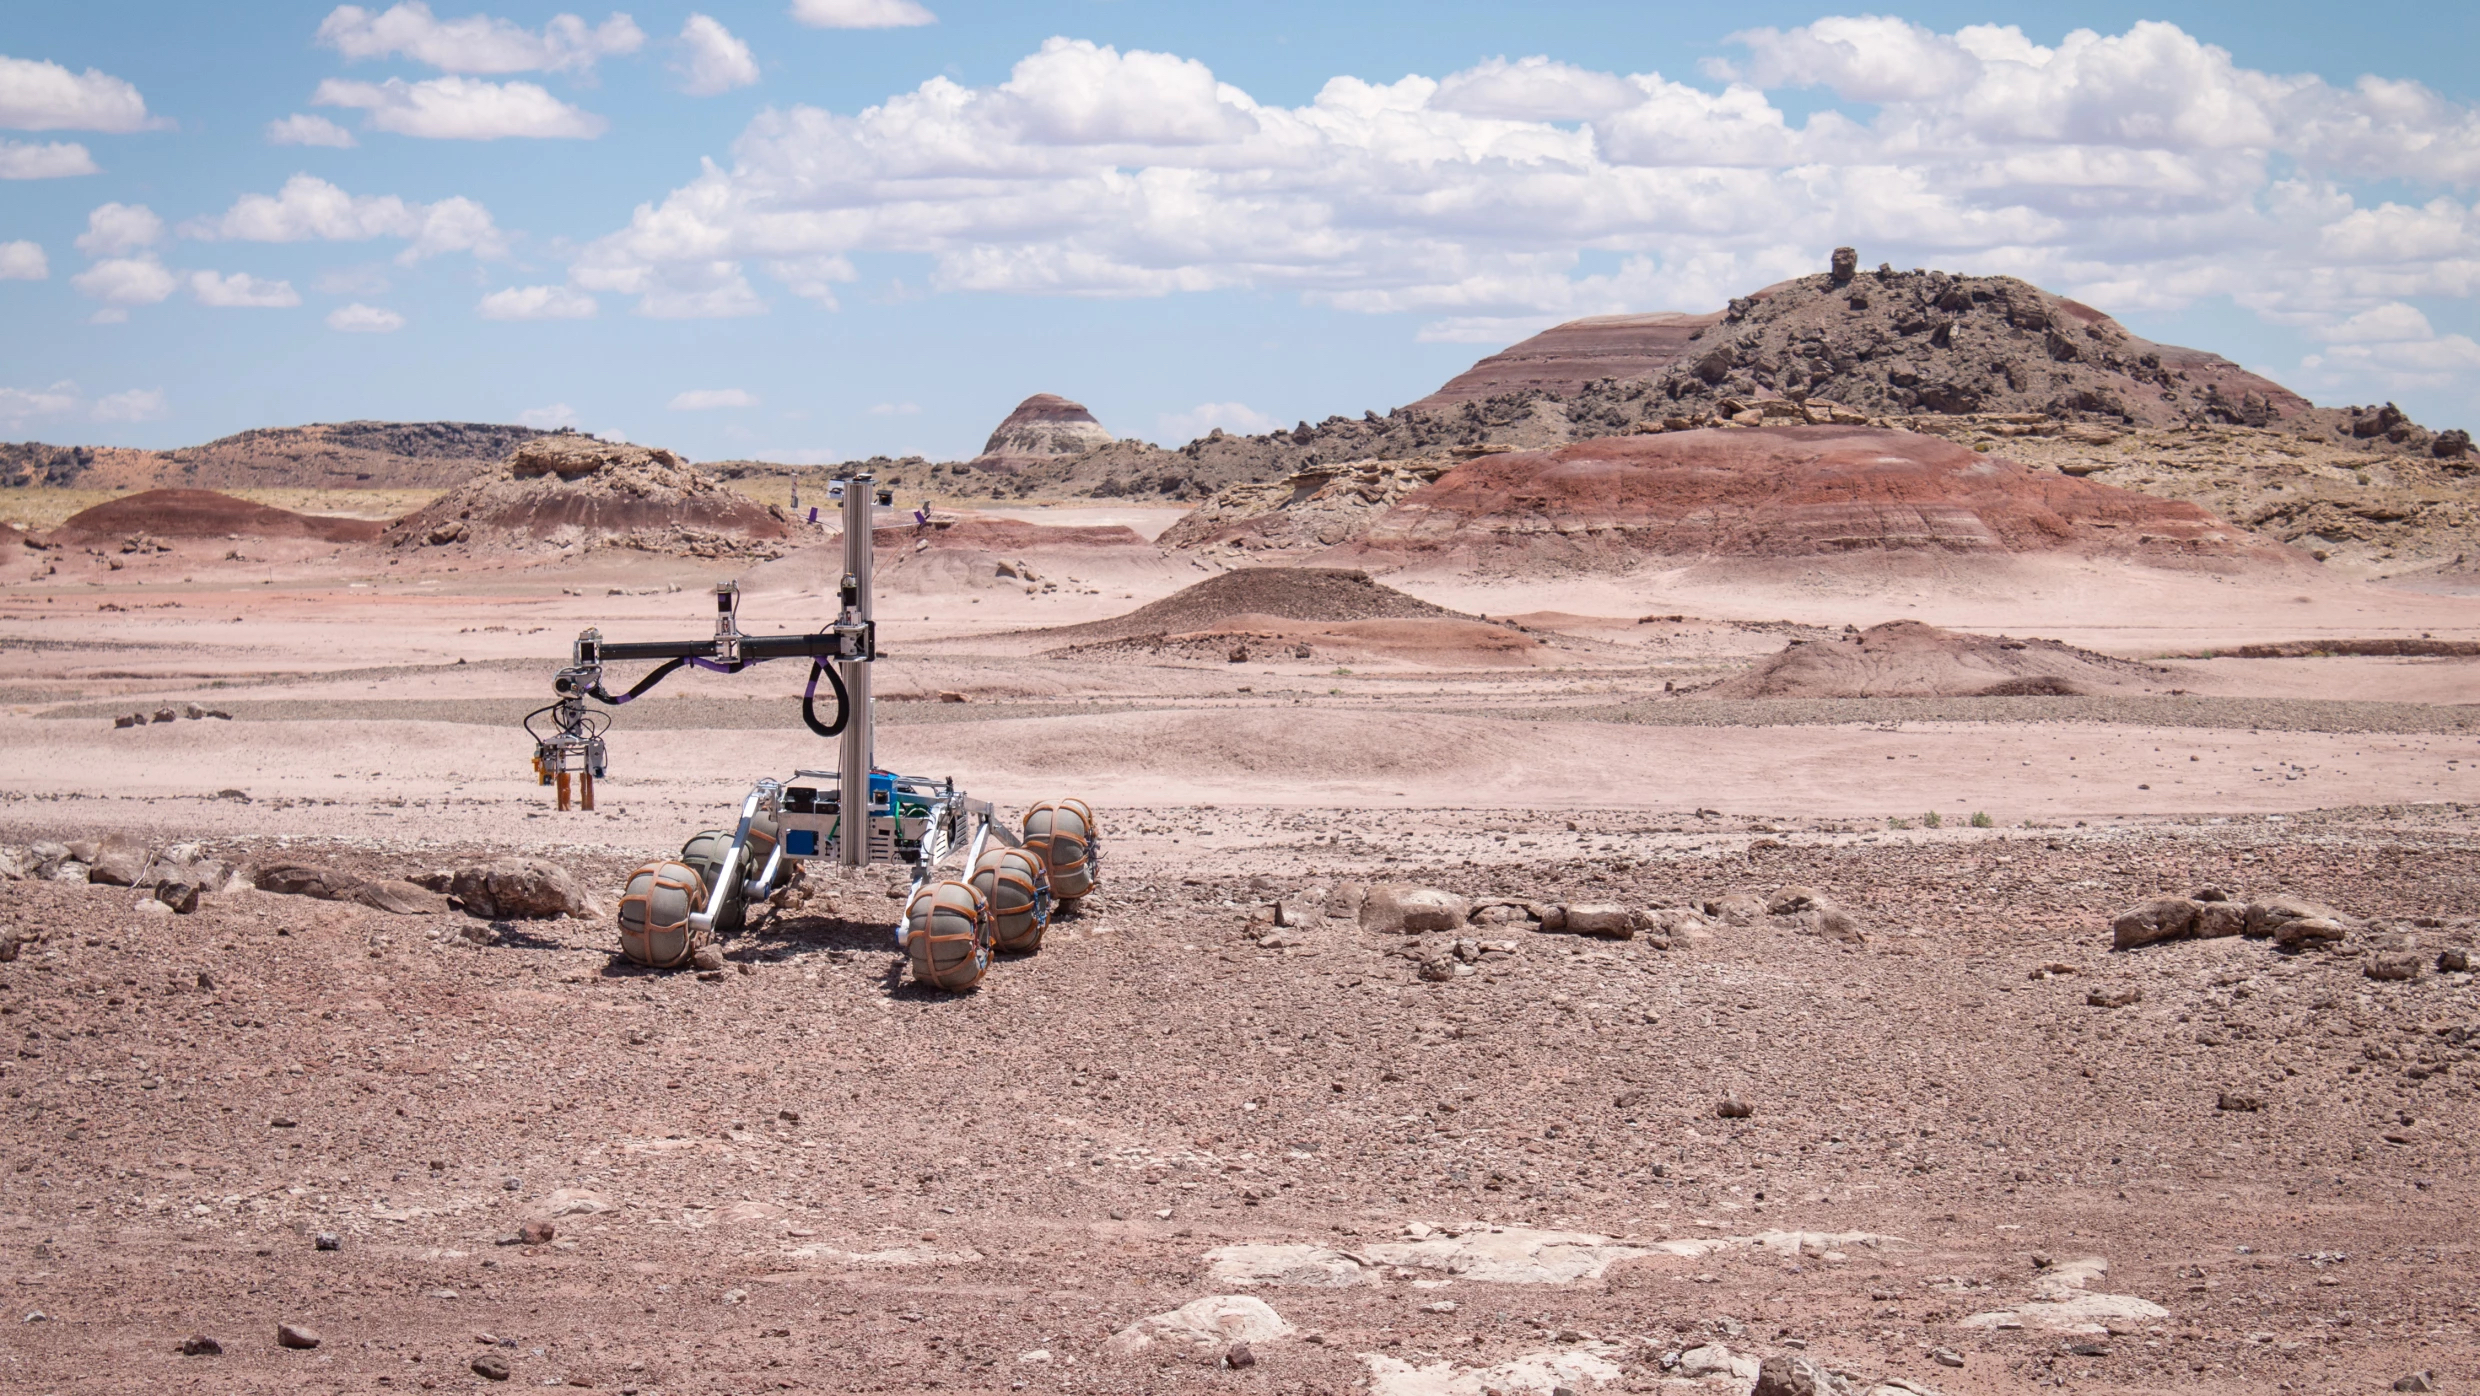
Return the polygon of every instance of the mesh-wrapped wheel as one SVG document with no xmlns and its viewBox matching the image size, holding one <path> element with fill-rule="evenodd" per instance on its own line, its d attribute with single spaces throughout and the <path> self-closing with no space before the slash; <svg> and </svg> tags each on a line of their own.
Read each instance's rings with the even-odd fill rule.
<svg viewBox="0 0 2480 1396">
<path fill-rule="evenodd" d="M 655 968 L 672 968 L 686 963 L 704 938 L 691 931 L 689 914 L 704 907 L 706 884 L 696 869 L 681 862 L 665 861 L 643 866 L 632 874 L 617 908 L 621 947 L 625 959 Z"/>
<path fill-rule="evenodd" d="M 1035 806 L 1027 812 L 1024 824 L 1025 841 L 1029 847 L 1041 840 L 1047 852 L 1049 881 L 1053 896 L 1063 904 L 1090 894 L 1098 880 L 1100 853 L 1098 830 L 1092 811 L 1082 800 L 1068 799 Z"/>
<path fill-rule="evenodd" d="M 1019 848 L 993 848 L 984 853 L 973 869 L 971 882 L 990 910 L 996 949 L 1025 954 L 1039 949 L 1047 923 L 1050 900 L 1045 853 Z"/>
<path fill-rule="evenodd" d="M 921 889 L 905 907 L 906 947 L 915 981 L 953 993 L 973 988 L 986 971 L 991 955 L 991 922 L 984 900 L 969 882 L 949 880 Z"/>
<path fill-rule="evenodd" d="M 696 870 L 710 896 L 731 848 L 733 836 L 731 831 L 709 829 L 694 835 L 682 848 L 680 861 Z M 732 935 L 744 928 L 746 905 L 739 885 L 756 870 L 747 861 L 761 852 L 753 822 L 753 836 L 744 854 L 744 861 L 716 918 L 713 930 L 716 935 Z"/>
</svg>

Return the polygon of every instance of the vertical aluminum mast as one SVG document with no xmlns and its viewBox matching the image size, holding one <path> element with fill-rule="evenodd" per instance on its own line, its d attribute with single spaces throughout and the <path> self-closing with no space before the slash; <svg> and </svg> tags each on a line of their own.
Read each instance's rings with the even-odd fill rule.
<svg viewBox="0 0 2480 1396">
<path fill-rule="evenodd" d="M 834 661 L 844 682 L 849 708 L 839 741 L 840 861 L 846 867 L 866 866 L 870 860 L 874 714 L 870 660 L 865 658 Z M 871 571 L 873 544 L 873 475 L 858 473 L 843 480 L 844 591 L 854 612 L 844 619 L 867 626 L 873 615 Z"/>
</svg>

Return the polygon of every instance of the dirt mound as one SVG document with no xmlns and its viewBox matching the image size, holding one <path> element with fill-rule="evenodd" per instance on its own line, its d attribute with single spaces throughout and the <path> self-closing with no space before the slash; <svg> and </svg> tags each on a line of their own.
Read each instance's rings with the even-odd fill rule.
<svg viewBox="0 0 2480 1396">
<path fill-rule="evenodd" d="M 71 516 L 51 536 L 55 542 L 85 542 L 143 534 L 161 538 L 295 538 L 334 542 L 368 542 L 379 537 L 384 525 L 376 520 L 298 514 L 204 489 L 152 489 L 109 501 Z"/>
<path fill-rule="evenodd" d="M 1560 661 L 1538 637 L 1510 624 L 1455 617 L 1398 618 L 1331 622 L 1299 621 L 1263 614 L 1243 613 L 1227 616 L 1204 630 L 1182 633 L 1149 633 L 1125 638 L 1084 641 L 1042 651 L 1045 658 L 1069 659 L 1100 655 L 1121 658 L 1166 658 L 1263 665 L 1304 664 L 1321 673 L 1325 666 L 1399 663 L 1427 669 L 1538 667 Z"/>
<path fill-rule="evenodd" d="M 520 443 L 545 434 L 529 427 L 487 423 L 355 421 L 247 430 L 197 446 L 165 451 L 46 445 L 40 443 L 0 444 L 0 485 L 34 484 L 96 488 L 167 486 L 197 488 L 445 488 L 500 459 Z"/>
<path fill-rule="evenodd" d="M 1037 632 L 1047 637 L 1070 641 L 1127 639 L 1144 636 L 1183 635 L 1207 631 L 1236 617 L 1262 617 L 1293 621 L 1336 622 L 1390 619 L 1472 619 L 1379 584 L 1362 571 L 1326 568 L 1246 568 L 1218 575 L 1118 617 Z"/>
<path fill-rule="evenodd" d="M 2156 686 L 2171 672 L 2047 640 L 1984 636 L 1946 630 L 1914 621 L 1896 621 L 1845 634 L 1839 641 L 1794 641 L 1744 674 L 1702 691 L 1698 697 L 1744 698 L 1958 697 L 1969 696 L 2073 696 Z"/>
<path fill-rule="evenodd" d="M 388 527 L 385 540 L 393 547 L 530 550 L 606 545 L 705 557 L 779 554 L 795 532 L 789 514 L 735 492 L 668 451 L 555 433 L 521 443 L 506 459 Z"/>
<path fill-rule="evenodd" d="M 988 438 L 982 454 L 971 463 L 980 469 L 1011 472 L 1023 465 L 1079 455 L 1111 444 L 1115 439 L 1083 405 L 1053 394 L 1039 393 L 1021 402 Z"/>
<path fill-rule="evenodd" d="M 2293 552 L 2230 527 L 2188 502 L 2163 500 L 2044 472 L 1932 436 L 1868 428 L 1803 426 L 1695 431 L 1591 440 L 1550 451 L 1491 455 L 1459 467 L 1376 518 L 1362 536 L 1330 556 L 1479 566 L 1505 570 L 1618 570 L 1653 560 L 1783 559 L 1875 554 L 2015 554 L 2078 551 L 2179 567 L 2305 561 Z"/>
</svg>

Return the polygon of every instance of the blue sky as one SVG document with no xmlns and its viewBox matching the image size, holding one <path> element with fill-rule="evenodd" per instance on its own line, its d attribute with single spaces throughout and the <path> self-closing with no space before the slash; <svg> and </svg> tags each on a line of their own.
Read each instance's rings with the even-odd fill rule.
<svg viewBox="0 0 2480 1396">
<path fill-rule="evenodd" d="M 1888 13 L 1794 5 L 962 3 L 958 0 L 813 0 L 610 8 L 510 3 L 17 6 L 0 19 L 0 316 L 0 438 L 172 446 L 255 426 L 359 417 L 563 422 L 716 458 L 970 453 L 1014 401 L 1039 390 L 1080 398 L 1117 432 L 1174 443 L 1215 424 L 1242 430 L 1407 402 L 1481 355 L 1561 318 L 1626 309 L 1707 308 L 1857 243 L 1867 261 L 2019 274 L 2108 308 L 2143 334 L 2218 350 L 2330 403 L 2396 399 L 2433 426 L 2480 425 L 2480 227 L 2472 6 L 1913 4 Z"/>
</svg>

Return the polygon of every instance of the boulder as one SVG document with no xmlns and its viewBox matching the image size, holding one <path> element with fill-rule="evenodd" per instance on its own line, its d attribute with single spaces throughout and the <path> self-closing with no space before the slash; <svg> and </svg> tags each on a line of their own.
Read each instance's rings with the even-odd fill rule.
<svg viewBox="0 0 2480 1396">
<path fill-rule="evenodd" d="M 1647 918 L 1639 910 L 1613 903 L 1585 903 L 1566 906 L 1562 928 L 1568 933 L 1618 940 L 1631 940 L 1647 923 Z"/>
<path fill-rule="evenodd" d="M 1811 888 L 1798 885 L 1789 885 L 1779 889 L 1766 900 L 1765 909 L 1767 914 L 1777 916 L 1794 914 L 1827 903 L 1825 896 Z"/>
<path fill-rule="evenodd" d="M 1777 890 L 1765 903 L 1765 911 L 1794 929 L 1850 943 L 1862 943 L 1866 938 L 1857 921 L 1825 894 L 1806 886 L 1790 885 Z"/>
<path fill-rule="evenodd" d="M 2320 920 L 2348 928 L 2352 919 L 2333 908 L 2295 897 L 2278 896 L 2250 903 L 2247 907 L 2244 934 L 2250 937 L 2281 939 L 2282 927 L 2293 921 Z"/>
<path fill-rule="evenodd" d="M 442 912 L 447 909 L 443 896 L 406 881 L 389 879 L 363 883 L 352 891 L 349 899 L 358 904 L 396 915 L 418 915 Z"/>
<path fill-rule="evenodd" d="M 37 841 L 25 848 L 26 874 L 31 880 L 46 880 L 52 877 L 60 864 L 70 858 L 70 852 L 66 845 L 58 842 Z"/>
<path fill-rule="evenodd" d="M 508 858 L 485 864 L 469 865 L 455 869 L 448 892 L 470 914 L 487 919 L 556 917 L 563 915 L 591 916 L 593 909 L 582 891 L 566 870 L 540 859 Z"/>
<path fill-rule="evenodd" d="M 1750 894 L 1734 893 L 1704 903 L 1703 911 L 1707 916 L 1726 924 L 1738 926 L 1753 925 L 1766 913 L 1766 902 Z"/>
<path fill-rule="evenodd" d="M 1675 1371 L 1679 1376 L 1691 1379 L 1726 1377 L 1739 1381 L 1752 1381 L 1762 1374 L 1761 1360 L 1717 1343 L 1686 1350 L 1681 1353 Z"/>
<path fill-rule="evenodd" d="M 2417 978 L 2421 970 L 2421 958 L 2418 954 L 2409 952 L 2373 954 L 2364 966 L 2363 973 L 2368 979 L 2384 981 L 2411 981 Z"/>
<path fill-rule="evenodd" d="M 1344 881 L 1337 884 L 1328 895 L 1324 911 L 1327 918 L 1349 920 L 1358 918 L 1369 892 L 1367 884 L 1354 881 Z"/>
<path fill-rule="evenodd" d="M 150 860 L 148 851 L 144 846 L 128 840 L 117 837 L 104 841 L 94 857 L 86 860 L 89 864 L 88 881 L 103 885 L 128 887 L 137 885 Z"/>
<path fill-rule="evenodd" d="M 33 859 L 26 848 L 0 845 L 0 881 L 24 880 L 32 876 Z"/>
<path fill-rule="evenodd" d="M 1458 930 L 1467 924 L 1471 907 L 1464 898 L 1442 890 L 1401 883 L 1383 883 L 1371 888 L 1359 911 L 1359 924 L 1365 932 L 1415 934 Z"/>
<path fill-rule="evenodd" d="M 312 865 L 278 864 L 254 869 L 249 876 L 252 884 L 260 890 L 286 895 L 300 895 L 325 900 L 344 900 L 361 884 L 361 879 L 355 875 Z"/>
<path fill-rule="evenodd" d="M 1249 1294 L 1204 1297 L 1170 1311 L 1142 1318 L 1118 1332 L 1103 1344 L 1105 1353 L 1118 1357 L 1135 1357 L 1159 1345 L 1206 1353 L 1218 1352 L 1236 1342 L 1257 1345 L 1288 1336 L 1295 1330 L 1263 1300 Z"/>
<path fill-rule="evenodd" d="M 2281 922 L 2271 936 L 2278 947 L 2287 950 L 2321 949 L 2338 945 L 2349 936 L 2349 926 L 2340 920 L 2324 917 L 2304 917 Z"/>
<path fill-rule="evenodd" d="M 1791 1352 L 1781 1352 L 1764 1357 L 1750 1396 L 1849 1396 L 1850 1386 L 1814 1360 L 1803 1354 Z"/>
<path fill-rule="evenodd" d="M 197 884 L 178 878 L 167 878 L 155 883 L 154 899 L 177 914 L 188 914 L 195 911 L 201 889 Z"/>
<path fill-rule="evenodd" d="M 2247 907 L 2243 904 L 2216 899 L 2197 902 L 2195 920 L 2190 933 L 2197 939 L 2221 938 L 2241 935 L 2245 930 Z"/>
<path fill-rule="evenodd" d="M 2197 921 L 2199 904 L 2185 898 L 2167 897 L 2153 899 L 2119 915 L 2112 924 L 2114 950 L 2127 950 L 2168 940 L 2184 938 L 2192 934 Z"/>
</svg>

